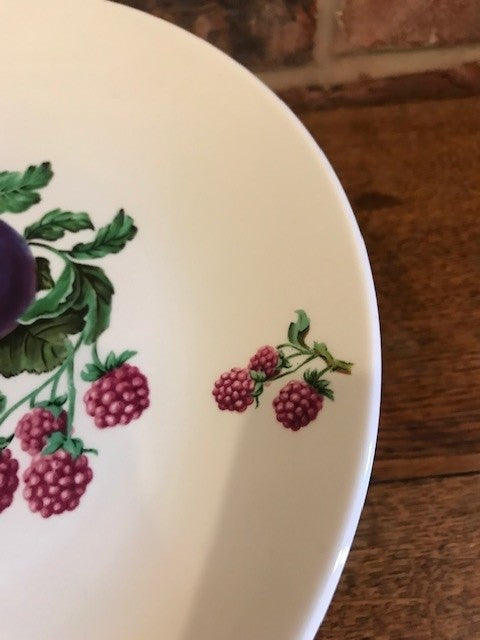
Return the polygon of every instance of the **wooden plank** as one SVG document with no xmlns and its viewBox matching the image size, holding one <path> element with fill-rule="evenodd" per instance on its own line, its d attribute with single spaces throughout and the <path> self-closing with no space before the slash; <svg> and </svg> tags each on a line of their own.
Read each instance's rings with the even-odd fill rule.
<svg viewBox="0 0 480 640">
<path fill-rule="evenodd" d="M 480 638 L 480 474 L 469 476 L 374 485 L 371 489 L 352 550 L 337 592 L 316 640 L 472 640 Z"/>
<path fill-rule="evenodd" d="M 305 113 L 302 119 L 326 153 L 338 174 L 352 203 L 369 252 L 377 289 L 382 327 L 384 371 L 382 414 L 374 477 L 379 480 L 480 470 L 480 98 Z"/>
</svg>

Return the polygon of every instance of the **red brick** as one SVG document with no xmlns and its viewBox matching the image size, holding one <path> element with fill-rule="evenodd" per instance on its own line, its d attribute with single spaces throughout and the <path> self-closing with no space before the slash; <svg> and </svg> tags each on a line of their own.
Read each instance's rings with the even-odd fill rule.
<svg viewBox="0 0 480 640">
<path fill-rule="evenodd" d="M 312 110 L 374 105 L 470 97 L 480 95 L 480 63 L 469 63 L 444 71 L 432 71 L 402 76 L 374 79 L 364 76 L 354 82 L 329 88 L 319 85 L 302 86 L 278 92 L 281 98 L 296 112 L 300 114 Z"/>
<path fill-rule="evenodd" d="M 336 52 L 343 53 L 361 50 L 382 49 L 406 49 L 419 46 L 430 46 L 449 45 L 476 41 L 480 41 L 480 2 L 476 0 L 344 0 L 343 8 L 337 14 L 337 27 L 334 47 Z"/>
<path fill-rule="evenodd" d="M 228 7 L 233 39 L 233 54 L 240 62 L 256 70 L 284 65 L 299 64 L 311 59 L 316 26 L 316 4 L 314 0 L 271 0 L 267 2 L 260 0 L 223 0 L 222 4 Z"/>
<path fill-rule="evenodd" d="M 170 21 L 198 35 L 231 55 L 242 63 L 254 70 L 273 68 L 279 66 L 301 64 L 311 59 L 316 25 L 315 0 L 227 0 L 206 1 L 198 0 L 116 0 L 121 3 L 129 5 Z"/>
</svg>

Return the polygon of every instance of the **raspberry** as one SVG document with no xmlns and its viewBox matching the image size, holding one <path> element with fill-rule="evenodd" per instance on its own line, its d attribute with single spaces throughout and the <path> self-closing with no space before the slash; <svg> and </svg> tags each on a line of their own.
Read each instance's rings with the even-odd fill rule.
<svg viewBox="0 0 480 640">
<path fill-rule="evenodd" d="M 316 418 L 323 405 L 323 396 L 318 393 L 312 386 L 303 381 L 290 381 L 281 389 L 277 397 L 273 400 L 273 404 L 276 414 L 277 420 L 282 423 L 284 427 L 292 429 L 294 432 L 306 426 Z"/>
<path fill-rule="evenodd" d="M 6 448 L 0 451 L 0 513 L 6 509 L 12 504 L 14 495 L 19 483 L 18 474 L 19 465 L 17 460 L 13 458 L 10 450 Z"/>
<path fill-rule="evenodd" d="M 89 466 L 87 457 L 82 454 L 74 460 L 70 454 L 63 450 L 59 450 L 54 453 L 46 456 L 38 454 L 33 458 L 30 465 L 22 475 L 26 486 L 23 491 L 23 496 L 27 501 L 32 512 L 38 512 L 44 518 L 61 514 L 66 511 L 73 511 L 79 504 L 80 500 L 93 476 L 92 470 Z"/>
<path fill-rule="evenodd" d="M 127 364 L 123 365 L 110 371 L 92 384 L 84 397 L 87 413 L 94 418 L 95 425 L 99 428 L 113 427 L 119 425 L 127 425 L 133 420 L 138 419 L 149 404 L 149 388 L 147 378 L 141 373 L 137 367 Z"/>
<path fill-rule="evenodd" d="M 265 375 L 267 379 L 275 376 L 279 369 L 279 352 L 274 346 L 263 346 L 252 356 L 249 362 L 248 369 L 256 371 L 262 371 Z"/>
<path fill-rule="evenodd" d="M 17 425 L 15 433 L 20 440 L 22 450 L 33 456 L 41 451 L 46 444 L 49 435 L 56 431 L 66 432 L 67 420 L 66 412 L 62 411 L 56 419 L 51 412 L 43 408 L 35 408 L 21 418 Z"/>
<path fill-rule="evenodd" d="M 241 412 L 245 411 L 249 405 L 253 403 L 254 397 L 251 395 L 255 385 L 254 381 L 250 376 L 249 369 L 236 367 L 222 374 L 219 379 L 215 382 L 212 393 L 220 409 L 225 410 Z"/>
</svg>

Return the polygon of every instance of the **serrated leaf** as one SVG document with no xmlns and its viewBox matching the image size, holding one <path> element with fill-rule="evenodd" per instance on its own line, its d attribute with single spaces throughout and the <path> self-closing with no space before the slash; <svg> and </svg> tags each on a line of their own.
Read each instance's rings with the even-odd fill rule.
<svg viewBox="0 0 480 640">
<path fill-rule="evenodd" d="M 1 391 L 0 393 L 0 414 L 4 412 L 7 404 L 7 398 Z"/>
<path fill-rule="evenodd" d="M 91 265 L 81 264 L 76 264 L 75 266 L 77 273 L 80 293 L 73 305 L 73 309 L 87 309 L 85 317 L 85 326 L 83 334 L 85 344 L 93 344 L 98 338 L 109 326 L 111 309 L 111 303 L 114 289 L 112 284 L 102 269 Z"/>
<path fill-rule="evenodd" d="M 95 365 L 90 363 L 85 366 L 81 373 L 81 377 L 84 381 L 91 382 L 95 381 L 102 377 L 106 372 Z"/>
<path fill-rule="evenodd" d="M 23 315 L 20 321 L 24 324 L 29 324 L 40 318 L 48 318 L 55 317 L 62 314 L 71 304 L 67 299 L 72 292 L 75 283 L 76 271 L 73 264 L 68 260 L 58 280 L 53 288 L 44 296 L 34 301 Z"/>
<path fill-rule="evenodd" d="M 306 348 L 305 338 L 310 328 L 310 321 L 307 315 L 304 310 L 296 310 L 297 320 L 289 325 L 288 334 L 288 338 L 290 342 L 295 345 L 299 345 Z"/>
<path fill-rule="evenodd" d="M 77 312 L 67 312 L 56 318 L 40 319 L 29 325 L 18 325 L 16 329 L 0 340 L 0 375 L 8 378 L 24 372 L 41 374 L 53 370 L 65 360 L 69 352 L 68 347 L 67 336 L 79 333 L 85 325 L 82 315 Z"/>
<path fill-rule="evenodd" d="M 76 213 L 59 209 L 55 209 L 47 213 L 38 221 L 27 227 L 24 232 L 24 237 L 28 240 L 32 240 L 37 239 L 49 241 L 54 241 L 64 237 L 66 231 L 75 233 L 80 231 L 89 229 L 93 230 L 94 227 L 88 214 L 84 212 L 80 212 Z"/>
<path fill-rule="evenodd" d="M 36 166 L 29 166 L 23 173 L 6 171 L 0 172 L 0 214 L 5 212 L 18 213 L 24 212 L 31 206 L 39 202 L 41 198 L 37 191 L 42 188 L 48 185 L 53 175 L 49 161 Z"/>
<path fill-rule="evenodd" d="M 48 290 L 54 287 L 55 283 L 51 274 L 49 260 L 43 257 L 35 257 L 36 267 L 37 281 L 36 290 L 39 291 Z"/>
<path fill-rule="evenodd" d="M 96 258 L 101 258 L 108 254 L 114 254 L 119 252 L 125 247 L 126 243 L 134 238 L 137 232 L 133 219 L 121 209 L 116 215 L 111 223 L 99 229 L 94 240 L 87 243 L 80 243 L 74 246 L 69 255 L 74 258 L 82 260 Z"/>
<path fill-rule="evenodd" d="M 64 433 L 58 431 L 51 434 L 48 439 L 46 444 L 42 451 L 42 455 L 49 455 L 54 453 L 63 447 L 66 437 Z"/>
</svg>

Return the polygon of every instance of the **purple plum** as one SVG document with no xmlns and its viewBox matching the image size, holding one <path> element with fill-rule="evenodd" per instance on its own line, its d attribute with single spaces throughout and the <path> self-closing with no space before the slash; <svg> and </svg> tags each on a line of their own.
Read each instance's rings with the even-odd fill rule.
<svg viewBox="0 0 480 640">
<path fill-rule="evenodd" d="M 29 306 L 35 297 L 36 285 L 36 266 L 34 258 L 26 242 L 20 234 L 4 221 L 0 220 L 0 337 L 4 336 L 16 327 L 16 322 Z"/>
</svg>

